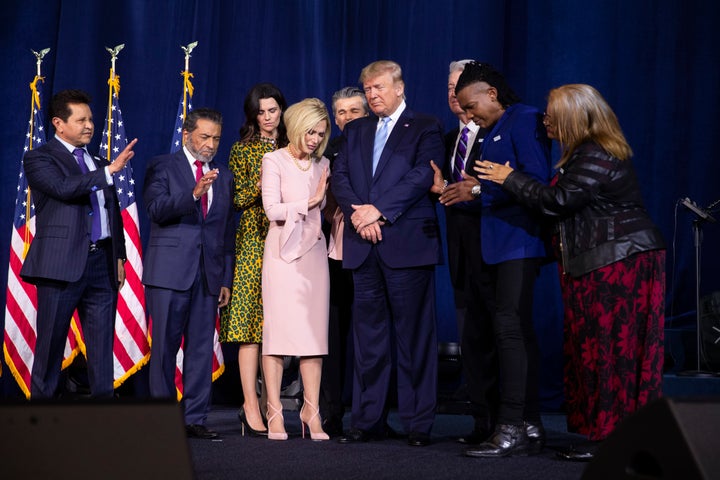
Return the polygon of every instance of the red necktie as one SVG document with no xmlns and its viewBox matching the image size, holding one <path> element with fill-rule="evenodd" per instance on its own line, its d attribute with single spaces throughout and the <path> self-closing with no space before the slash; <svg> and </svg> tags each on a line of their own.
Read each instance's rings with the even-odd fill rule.
<svg viewBox="0 0 720 480">
<path fill-rule="evenodd" d="M 196 181 L 199 181 L 203 176 L 203 164 L 200 160 L 196 160 L 194 163 L 196 167 Z M 207 193 L 202 195 L 201 199 L 203 218 L 205 218 L 207 214 L 208 208 L 208 197 Z"/>
</svg>

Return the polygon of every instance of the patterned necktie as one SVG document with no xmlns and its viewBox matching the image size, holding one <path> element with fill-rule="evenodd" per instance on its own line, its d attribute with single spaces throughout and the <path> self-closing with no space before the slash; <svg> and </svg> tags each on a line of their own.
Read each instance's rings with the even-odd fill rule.
<svg viewBox="0 0 720 480">
<path fill-rule="evenodd" d="M 90 238 L 92 243 L 96 242 L 100 239 L 102 230 L 101 229 L 101 222 L 99 204 L 99 202 L 96 191 L 89 194 L 92 207 L 92 213 L 91 211 L 92 221 L 91 234 Z M 89 173 L 89 170 L 84 160 L 84 149 L 76 148 L 73 153 L 83 174 Z"/>
<path fill-rule="evenodd" d="M 203 162 L 197 159 L 194 163 L 196 167 L 196 182 L 200 180 L 203 176 Z M 207 214 L 208 208 L 208 197 L 207 193 L 202 195 L 201 199 L 203 218 L 205 218 Z"/>
<path fill-rule="evenodd" d="M 469 128 L 465 126 L 462 131 L 456 150 L 453 169 L 453 177 L 456 182 L 460 182 L 463 180 L 462 173 L 465 169 L 465 159 L 467 151 L 467 145 Z"/>
<path fill-rule="evenodd" d="M 381 155 L 388 136 L 388 126 L 390 119 L 389 117 L 383 117 L 380 121 L 380 125 L 376 133 L 375 137 L 373 153 L 373 158 L 372 171 L 374 176 Z"/>
</svg>

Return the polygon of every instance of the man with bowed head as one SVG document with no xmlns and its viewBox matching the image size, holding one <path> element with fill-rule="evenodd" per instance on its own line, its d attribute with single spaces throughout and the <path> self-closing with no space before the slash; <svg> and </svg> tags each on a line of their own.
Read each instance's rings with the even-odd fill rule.
<svg viewBox="0 0 720 480">
<path fill-rule="evenodd" d="M 113 351 L 114 323 L 118 292 L 125 280 L 124 263 L 126 256 L 122 221 L 112 175 L 122 170 L 134 154 L 132 150 L 138 139 L 132 140 L 111 165 L 88 153 L 86 146 L 92 139 L 94 128 L 89 95 L 79 90 L 63 90 L 51 99 L 50 113 L 56 136 L 46 144 L 25 154 L 24 167 L 36 211 L 36 233 L 21 270 L 22 279 L 37 286 L 37 339 L 31 377 L 31 398 L 37 399 L 54 397 L 58 385 L 65 344 L 73 313 L 77 308 L 87 347 L 87 361 L 91 394 L 95 397 L 109 397 L 113 395 Z"/>
<path fill-rule="evenodd" d="M 442 167 L 444 156 L 442 129 L 437 119 L 414 112 L 406 106 L 401 66 L 392 61 L 383 60 L 371 63 L 362 70 L 360 77 L 370 108 L 377 117 L 359 118 L 345 125 L 343 142 L 336 160 L 333 174 L 332 191 L 345 216 L 345 228 L 343 238 L 343 266 L 352 270 L 355 290 L 353 310 L 354 374 L 351 429 L 340 440 L 343 444 L 385 438 L 385 404 L 390 387 L 392 358 L 397 360 L 398 412 L 411 446 L 429 445 L 437 398 L 437 346 L 434 295 L 434 265 L 440 261 L 439 231 L 434 206 L 429 193 L 433 180 L 432 159 Z"/>
<path fill-rule="evenodd" d="M 183 401 L 186 430 L 189 437 L 214 438 L 218 435 L 204 426 L 210 406 L 212 376 L 213 340 L 217 309 L 229 303 L 233 274 L 234 246 L 233 203 L 233 177 L 227 167 L 213 161 L 221 137 L 222 119 L 220 112 L 205 107 L 189 112 L 183 126 L 183 149 L 173 154 L 156 157 L 149 162 L 144 190 L 144 201 L 152 224 L 144 261 L 143 283 L 146 287 L 146 301 L 152 324 L 152 347 L 150 363 L 150 391 L 155 398 L 175 398 L 175 382 L 176 356 L 184 337 Z"/>
<path fill-rule="evenodd" d="M 344 216 L 330 190 L 326 197 L 324 232 L 329 241 L 328 245 L 330 280 L 330 316 L 328 340 L 328 354 L 323 364 L 321 387 L 320 407 L 323 414 L 323 428 L 331 436 L 342 435 L 344 414 L 343 395 L 345 380 L 348 335 L 349 335 L 353 297 L 352 273 L 342 268 L 342 233 L 344 226 Z M 369 108 L 363 91 L 356 87 L 348 86 L 334 92 L 332 99 L 332 105 L 334 120 L 341 133 L 348 122 L 369 115 Z M 340 135 L 331 139 L 323 155 L 331 161 L 331 169 L 344 138 Z"/>
</svg>

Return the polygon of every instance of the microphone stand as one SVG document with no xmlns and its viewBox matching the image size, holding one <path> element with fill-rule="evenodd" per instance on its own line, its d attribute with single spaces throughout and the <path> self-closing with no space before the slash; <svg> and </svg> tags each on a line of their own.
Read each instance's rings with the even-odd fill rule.
<svg viewBox="0 0 720 480">
<path fill-rule="evenodd" d="M 703 222 L 715 223 L 716 220 L 708 209 L 700 208 L 697 204 L 686 197 L 679 202 L 689 210 L 694 213 L 696 217 L 693 221 L 693 230 L 695 254 L 695 268 L 696 280 L 695 284 L 696 318 L 696 343 L 697 349 L 696 370 L 692 371 L 685 371 L 678 373 L 678 376 L 707 377 L 715 376 L 714 372 L 705 371 L 701 370 L 701 313 L 700 309 L 701 305 L 700 300 L 701 266 L 700 259 L 702 236 L 701 227 Z M 720 201 L 720 199 L 712 204 L 709 208 L 716 206 Z"/>
</svg>

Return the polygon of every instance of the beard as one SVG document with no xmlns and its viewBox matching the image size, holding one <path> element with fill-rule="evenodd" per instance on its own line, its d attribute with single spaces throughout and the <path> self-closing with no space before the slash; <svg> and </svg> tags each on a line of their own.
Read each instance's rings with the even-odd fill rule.
<svg viewBox="0 0 720 480">
<path fill-rule="evenodd" d="M 202 150 L 204 151 L 198 151 L 192 141 L 189 138 L 185 145 L 188 150 L 192 155 L 196 159 L 204 163 L 209 163 L 215 156 L 216 152 L 212 151 Z"/>
</svg>

